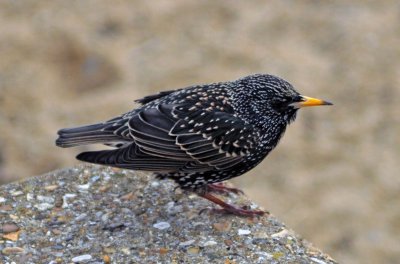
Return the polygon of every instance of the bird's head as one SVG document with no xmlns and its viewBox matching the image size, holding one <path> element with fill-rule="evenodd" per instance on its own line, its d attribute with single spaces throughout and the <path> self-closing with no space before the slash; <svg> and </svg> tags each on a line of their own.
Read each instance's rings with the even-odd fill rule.
<svg viewBox="0 0 400 264">
<path fill-rule="evenodd" d="M 237 81 L 240 92 L 236 91 L 237 98 L 239 98 L 237 106 L 239 112 L 248 117 L 253 116 L 252 120 L 258 120 L 261 126 L 283 125 L 285 126 L 294 120 L 298 109 L 303 107 L 325 105 L 333 105 L 330 102 L 302 95 L 296 91 L 290 83 L 276 76 L 264 74 L 257 74 L 242 78 Z"/>
</svg>

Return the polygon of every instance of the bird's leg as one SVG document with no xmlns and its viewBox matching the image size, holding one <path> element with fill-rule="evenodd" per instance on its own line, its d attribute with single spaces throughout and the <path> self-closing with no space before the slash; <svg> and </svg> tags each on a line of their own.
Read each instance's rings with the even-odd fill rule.
<svg viewBox="0 0 400 264">
<path fill-rule="evenodd" d="M 217 204 L 223 208 L 221 209 L 212 209 L 212 212 L 215 212 L 232 214 L 240 216 L 251 217 L 263 215 L 265 214 L 265 212 L 260 210 L 250 210 L 239 208 L 229 204 L 218 198 L 214 196 L 207 191 L 207 187 L 203 189 L 196 192 L 199 196 L 204 198 L 212 202 Z"/>
<path fill-rule="evenodd" d="M 220 182 L 216 183 L 208 184 L 207 187 L 208 191 L 212 192 L 223 193 L 225 194 L 226 193 L 242 194 L 244 194 L 245 193 L 241 190 L 237 188 L 228 187 L 223 184 L 222 182 Z"/>
</svg>

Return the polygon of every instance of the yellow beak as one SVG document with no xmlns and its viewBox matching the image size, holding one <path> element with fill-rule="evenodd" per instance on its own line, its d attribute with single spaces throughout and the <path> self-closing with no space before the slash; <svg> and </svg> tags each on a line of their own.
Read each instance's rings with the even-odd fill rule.
<svg viewBox="0 0 400 264">
<path fill-rule="evenodd" d="M 300 107 L 316 106 L 325 105 L 334 105 L 330 102 L 319 99 L 309 97 L 305 96 L 301 96 L 303 99 L 303 101 L 299 102 L 298 105 Z"/>
</svg>

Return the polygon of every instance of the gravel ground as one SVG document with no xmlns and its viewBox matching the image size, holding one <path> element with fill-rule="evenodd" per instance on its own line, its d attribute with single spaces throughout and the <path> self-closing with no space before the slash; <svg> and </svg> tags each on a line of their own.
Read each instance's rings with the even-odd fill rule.
<svg viewBox="0 0 400 264">
<path fill-rule="evenodd" d="M 212 213 L 206 210 L 200 214 L 201 209 L 208 208 L 211 204 L 195 195 L 183 193 L 172 182 L 155 180 L 149 175 L 95 166 L 83 166 L 51 172 L 45 175 L 31 178 L 25 181 L 0 186 L 0 257 L 0 263 L 319 263 L 336 263 L 331 258 L 295 234 L 277 219 L 271 215 L 249 219 Z M 254 208 L 258 207 L 245 197 L 229 194 L 228 201 L 237 204 L 250 204 Z"/>
</svg>

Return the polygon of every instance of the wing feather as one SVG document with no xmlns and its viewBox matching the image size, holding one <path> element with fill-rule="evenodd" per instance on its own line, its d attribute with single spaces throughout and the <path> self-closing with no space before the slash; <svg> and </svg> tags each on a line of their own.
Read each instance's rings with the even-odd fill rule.
<svg viewBox="0 0 400 264">
<path fill-rule="evenodd" d="M 166 105 L 161 104 L 155 108 L 145 109 L 129 120 L 130 133 L 143 152 L 150 156 L 155 156 L 168 159 L 178 159 L 186 161 L 192 161 L 196 164 L 206 164 L 210 168 L 228 169 L 243 161 L 250 149 L 257 145 L 259 135 L 253 127 L 240 118 L 235 116 L 230 113 L 217 111 L 210 111 L 192 106 Z M 204 166 L 200 166 L 203 171 Z M 185 169 L 190 168 L 186 165 Z"/>
<path fill-rule="evenodd" d="M 243 120 L 228 112 L 214 111 L 189 105 L 158 104 L 157 106 L 142 109 L 112 120 L 103 127 L 103 136 L 111 136 L 124 139 L 129 138 L 134 141 L 130 144 L 125 143 L 118 149 L 82 153 L 76 158 L 95 163 L 112 165 L 117 167 L 140 170 L 161 171 L 203 172 L 216 169 L 227 170 L 243 162 L 249 150 L 257 145 L 259 136 L 257 130 Z M 93 132 L 84 139 L 89 140 L 91 135 L 96 136 Z M 156 100 L 156 97 L 143 100 Z"/>
</svg>

